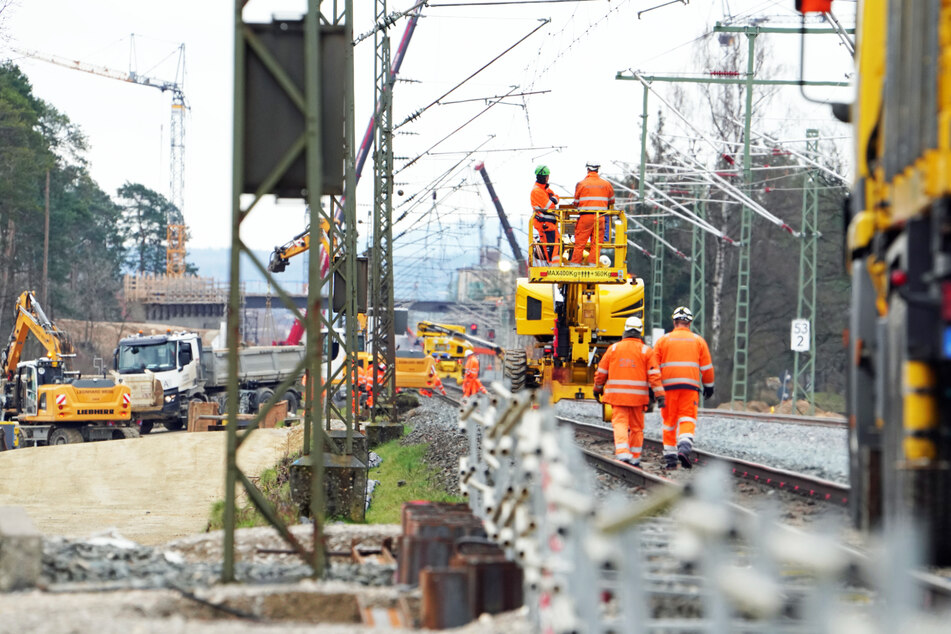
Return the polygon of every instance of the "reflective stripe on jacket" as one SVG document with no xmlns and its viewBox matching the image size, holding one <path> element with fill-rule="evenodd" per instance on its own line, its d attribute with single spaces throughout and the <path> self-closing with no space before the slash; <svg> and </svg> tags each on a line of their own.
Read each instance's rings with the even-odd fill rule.
<svg viewBox="0 0 951 634">
<path fill-rule="evenodd" d="M 611 184 L 599 176 L 597 172 L 589 171 L 586 177 L 576 185 L 575 196 L 575 204 L 582 213 L 600 211 L 605 211 L 615 203 L 615 193 Z"/>
<path fill-rule="evenodd" d="M 604 385 L 603 401 L 613 405 L 637 406 L 649 404 L 649 388 L 653 389 L 655 396 L 662 396 L 665 392 L 660 379 L 660 372 L 656 364 L 652 350 L 639 338 L 632 337 L 623 339 L 611 345 L 600 362 L 595 377 L 595 386 Z"/>
<path fill-rule="evenodd" d="M 556 207 L 557 196 L 551 191 L 550 187 L 546 184 L 536 182 L 532 189 L 530 198 L 535 218 L 544 222 L 557 222 L 557 217 L 550 212 Z"/>
<path fill-rule="evenodd" d="M 665 389 L 688 389 L 700 392 L 703 387 L 712 387 L 714 383 L 714 370 L 708 346 L 704 339 L 685 326 L 677 326 L 674 330 L 664 335 L 656 342 L 654 351 Z"/>
<path fill-rule="evenodd" d="M 479 375 L 480 367 L 479 361 L 476 354 L 471 354 L 466 359 L 464 367 L 464 379 L 477 379 Z"/>
</svg>

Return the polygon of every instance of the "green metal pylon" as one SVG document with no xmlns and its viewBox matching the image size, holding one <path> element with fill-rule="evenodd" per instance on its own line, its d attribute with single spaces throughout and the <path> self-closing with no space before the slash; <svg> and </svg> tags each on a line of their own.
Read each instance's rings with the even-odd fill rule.
<svg viewBox="0 0 951 634">
<path fill-rule="evenodd" d="M 392 95 L 394 82 L 391 78 L 390 39 L 385 30 L 381 29 L 375 33 L 375 103 L 379 104 L 374 143 L 374 184 L 373 239 L 371 255 L 371 287 L 373 327 L 371 339 L 374 353 L 372 370 L 374 379 L 372 389 L 374 405 L 371 411 L 371 420 L 376 422 L 378 414 L 384 413 L 385 421 L 395 421 L 397 414 L 395 403 L 395 359 L 394 286 L 392 225 L 393 156 L 392 141 Z M 388 18 L 386 0 L 376 0 L 374 14 L 375 24 L 385 24 Z"/>
<path fill-rule="evenodd" d="M 665 218 L 658 216 L 655 230 L 654 251 L 655 256 L 652 262 L 652 275 L 649 328 L 662 328 L 664 323 L 663 306 L 664 270 L 666 246 L 662 242 L 665 236 Z"/>
<path fill-rule="evenodd" d="M 815 330 L 817 280 L 817 262 L 819 232 L 818 221 L 818 170 L 813 167 L 806 172 L 806 180 L 803 192 L 802 217 L 802 237 L 800 252 L 797 312 L 797 318 L 809 321 L 809 352 L 795 351 L 792 393 L 793 405 L 797 402 L 797 394 L 803 392 L 808 398 L 810 405 L 809 415 L 815 414 L 815 363 L 816 357 Z M 806 153 L 813 158 L 818 152 L 818 130 L 810 129 L 807 132 Z"/>
<path fill-rule="evenodd" d="M 749 338 L 748 334 L 749 324 L 750 259 L 752 224 L 752 210 L 744 203 L 741 220 L 734 339 L 734 360 L 731 402 L 747 402 L 747 393 Z M 751 192 L 751 156 L 750 143 L 755 55 L 755 44 L 756 32 L 748 32 L 748 61 L 745 88 L 744 149 L 743 171 L 744 175 L 744 191 L 748 196 Z"/>
<path fill-rule="evenodd" d="M 706 283 L 705 260 L 705 232 L 695 225 L 692 225 L 692 244 L 690 270 L 690 301 L 689 306 L 694 314 L 693 331 L 704 337 L 705 311 L 705 293 Z M 704 200 L 699 200 L 694 203 L 694 213 L 701 219 L 705 219 L 706 213 L 706 204 Z M 696 198 L 700 196 L 698 191 Z"/>
</svg>

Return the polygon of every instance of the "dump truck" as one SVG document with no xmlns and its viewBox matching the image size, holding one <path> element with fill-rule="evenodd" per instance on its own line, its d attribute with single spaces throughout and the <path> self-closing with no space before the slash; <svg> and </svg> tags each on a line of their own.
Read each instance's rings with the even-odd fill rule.
<svg viewBox="0 0 951 634">
<path fill-rule="evenodd" d="M 78 372 L 67 370 L 66 359 L 74 356 L 68 337 L 52 323 L 32 292 L 24 291 L 15 304 L 16 319 L 9 341 L 0 358 L 2 370 L 2 394 L 0 398 L 0 449 L 52 444 L 56 445 L 136 437 L 139 432 L 132 426 L 130 389 L 104 377 L 83 378 Z M 44 349 L 45 356 L 30 360 L 21 360 L 28 337 L 31 333 Z"/>
<path fill-rule="evenodd" d="M 217 401 L 224 412 L 226 405 L 228 370 L 228 350 L 203 347 L 199 333 L 184 331 L 152 335 L 139 334 L 122 339 L 115 351 L 112 375 L 118 383 L 130 387 L 132 396 L 132 416 L 141 422 L 141 433 L 149 433 L 157 422 L 171 430 L 179 430 L 186 425 L 190 401 Z M 240 348 L 238 352 L 239 413 L 252 413 L 272 396 L 276 388 L 289 376 L 302 376 L 305 345 L 290 346 L 260 346 Z M 283 400 L 288 401 L 288 412 L 295 412 L 300 406 L 303 390 L 298 382 L 284 393 Z"/>
</svg>

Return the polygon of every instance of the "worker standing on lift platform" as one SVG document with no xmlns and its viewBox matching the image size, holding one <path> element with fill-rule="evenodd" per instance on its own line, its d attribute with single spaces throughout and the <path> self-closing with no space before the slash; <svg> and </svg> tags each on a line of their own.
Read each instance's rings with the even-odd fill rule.
<svg viewBox="0 0 951 634">
<path fill-rule="evenodd" d="M 590 241 L 589 251 L 586 262 L 592 264 L 598 261 L 598 245 L 604 238 L 604 230 L 606 226 L 606 216 L 602 215 L 598 219 L 598 212 L 605 213 L 612 207 L 615 201 L 615 193 L 613 187 L 610 183 L 599 176 L 600 163 L 589 161 L 586 165 L 588 172 L 586 177 L 576 185 L 575 196 L 575 203 L 578 208 L 579 216 L 575 229 L 574 246 L 571 258 L 571 263 L 580 264 L 582 259 L 585 246 Z M 598 234 L 595 238 L 596 223 Z"/>
<path fill-rule="evenodd" d="M 555 213 L 559 200 L 558 196 L 553 193 L 548 184 L 550 173 L 549 167 L 540 165 L 535 168 L 536 182 L 532 189 L 530 197 L 533 213 L 533 225 L 538 235 L 535 254 L 536 258 L 544 260 L 548 264 L 560 262 L 560 237 Z"/>
<path fill-rule="evenodd" d="M 666 404 L 661 406 L 663 421 L 663 446 L 666 470 L 677 469 L 678 459 L 685 469 L 693 468 L 690 460 L 698 414 L 699 396 L 701 388 L 705 399 L 712 398 L 714 391 L 714 369 L 708 345 L 702 337 L 689 329 L 694 316 L 687 307 L 679 306 L 673 313 L 674 330 L 664 335 L 656 342 L 654 350 L 666 397 Z"/>
<path fill-rule="evenodd" d="M 639 467 L 643 443 L 644 411 L 649 402 L 649 389 L 653 389 L 658 402 L 662 408 L 666 399 L 660 373 L 652 349 L 642 341 L 643 322 L 638 316 L 630 316 L 625 322 L 622 340 L 611 345 L 600 362 L 594 381 L 594 396 L 600 401 L 603 395 L 604 401 L 612 406 L 612 425 L 614 432 L 616 460 Z"/>
</svg>

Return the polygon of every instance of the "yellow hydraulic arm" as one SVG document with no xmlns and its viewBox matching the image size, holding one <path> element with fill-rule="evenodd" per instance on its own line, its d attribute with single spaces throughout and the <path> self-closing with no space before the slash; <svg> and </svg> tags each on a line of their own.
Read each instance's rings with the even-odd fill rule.
<svg viewBox="0 0 951 634">
<path fill-rule="evenodd" d="M 54 365 L 63 362 L 63 355 L 71 353 L 72 347 L 65 334 L 53 325 L 36 299 L 34 293 L 26 290 L 18 298 L 15 309 L 17 316 L 13 332 L 9 342 L 0 359 L 0 365 L 5 376 L 10 380 L 16 372 L 27 336 L 31 332 L 43 346 Z"/>
</svg>

